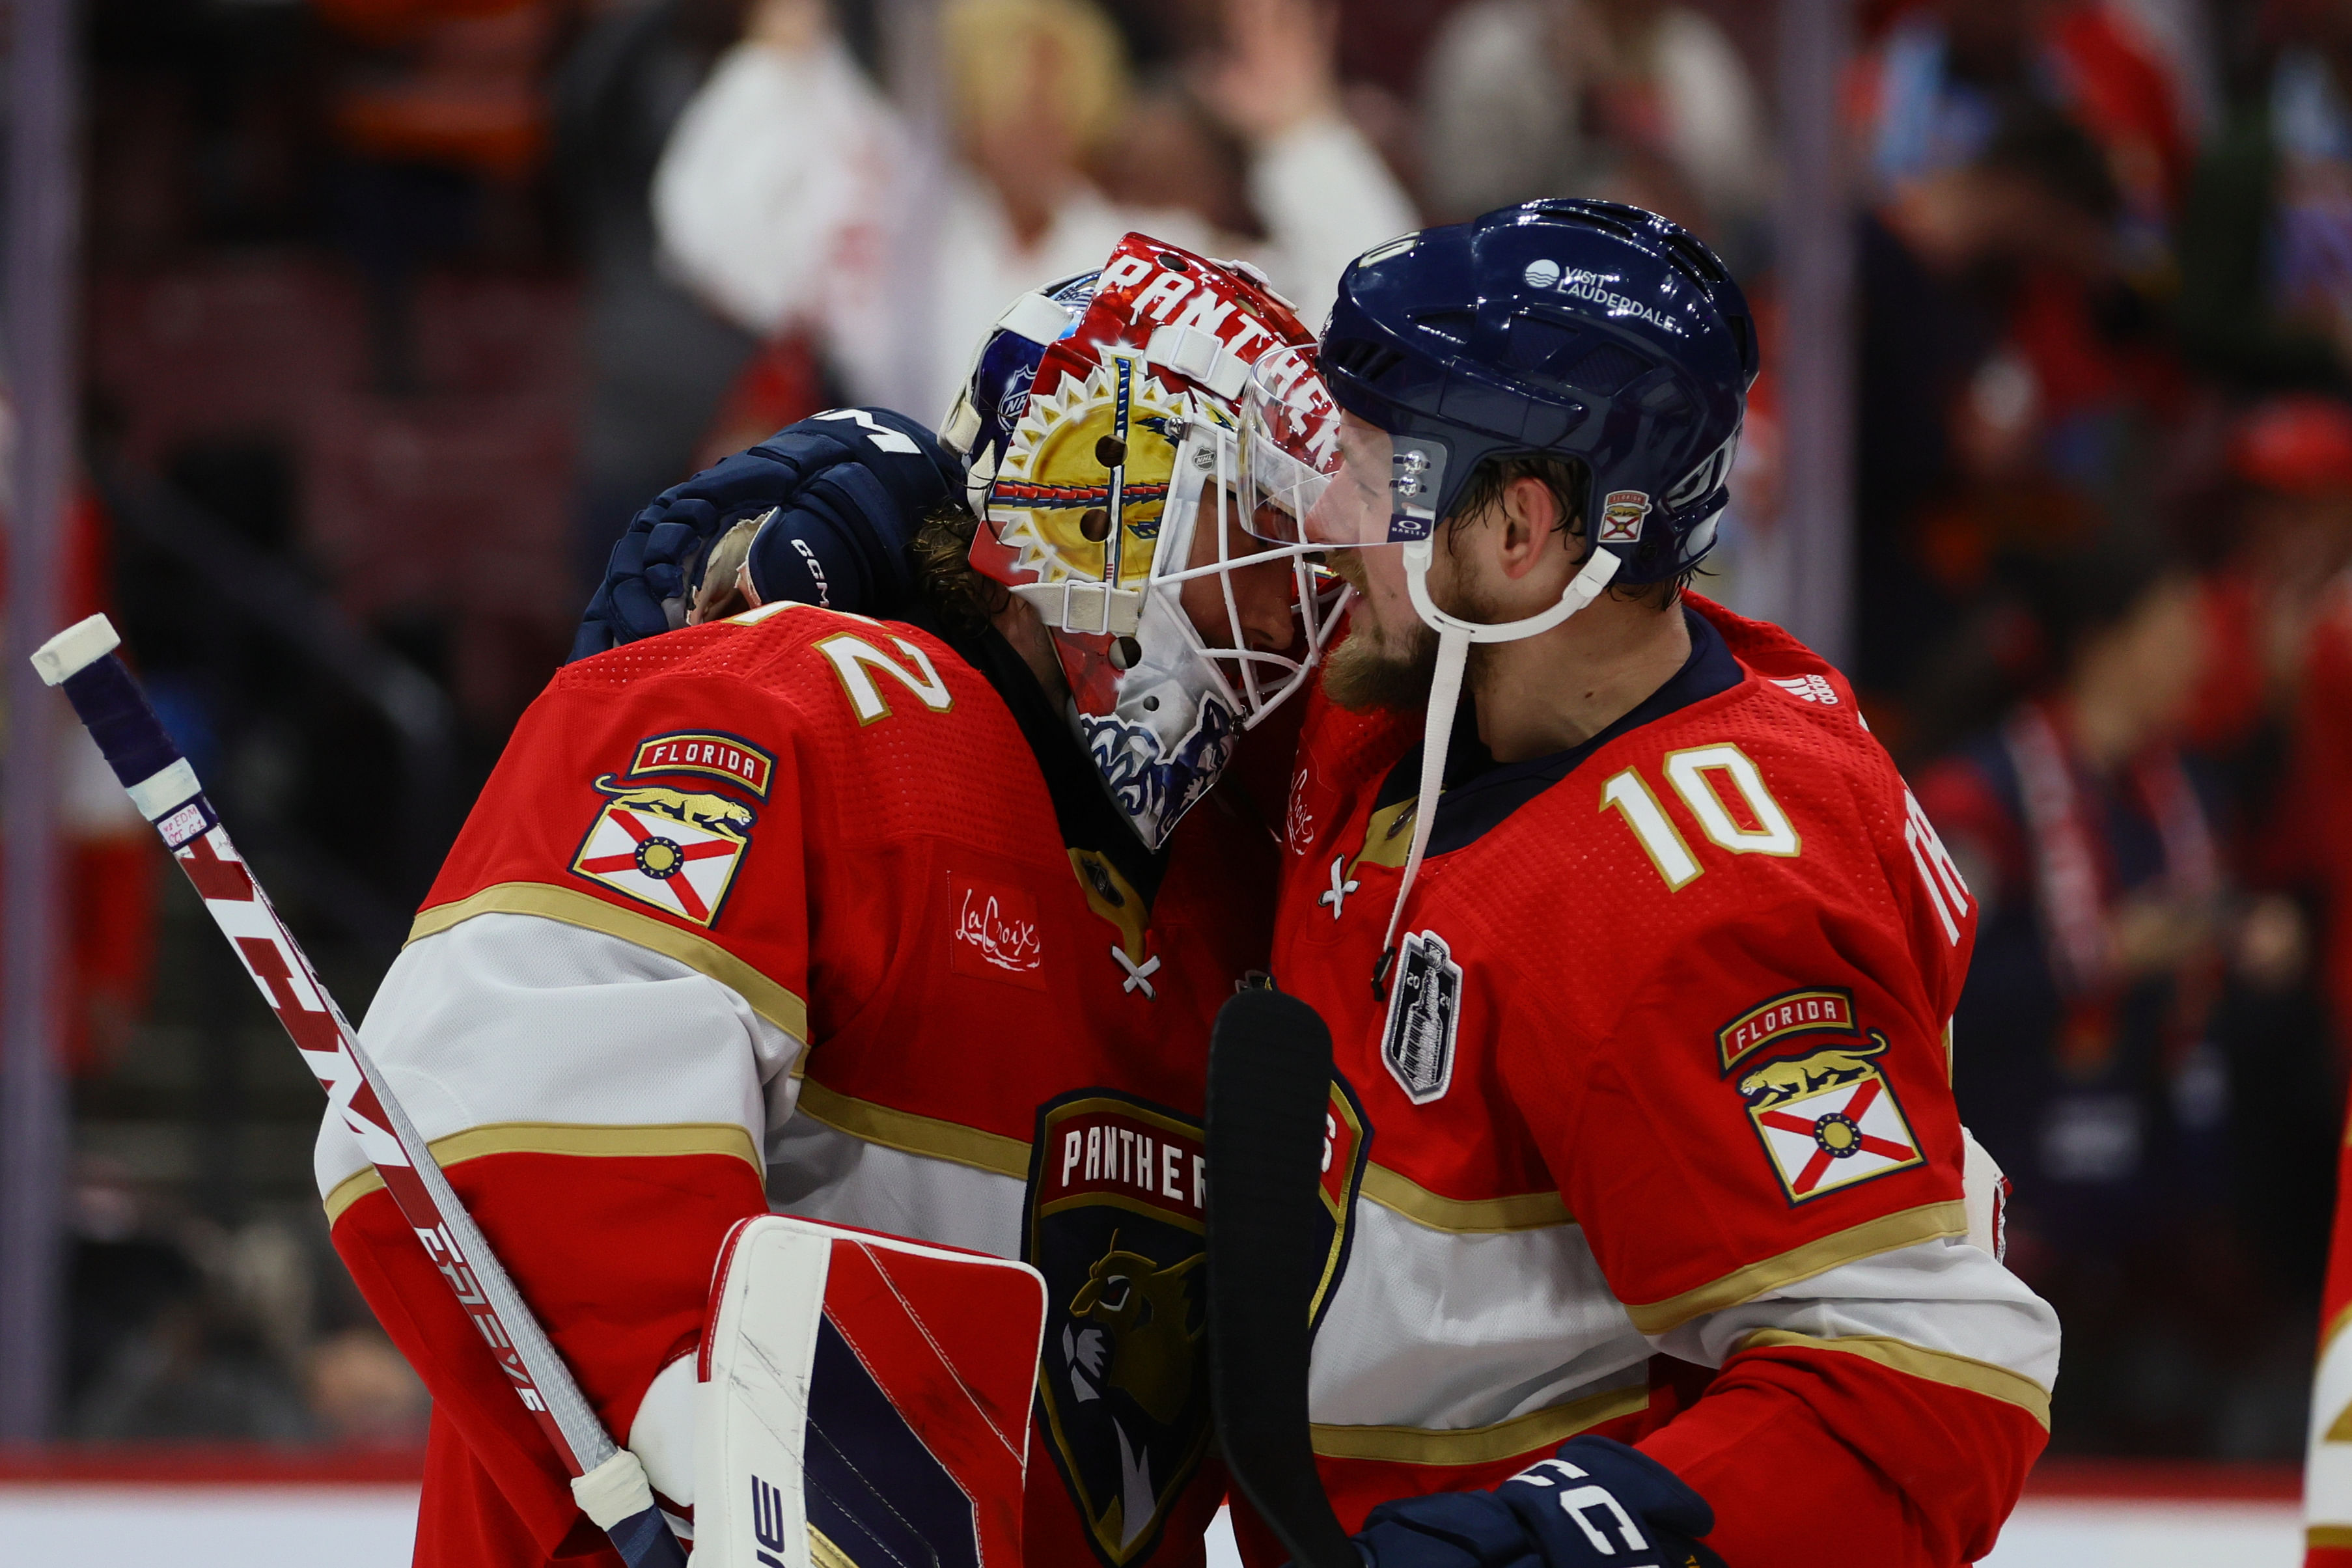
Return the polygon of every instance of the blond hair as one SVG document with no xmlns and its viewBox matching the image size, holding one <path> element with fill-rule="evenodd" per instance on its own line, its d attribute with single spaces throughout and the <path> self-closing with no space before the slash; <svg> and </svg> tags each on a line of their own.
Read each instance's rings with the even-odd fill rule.
<svg viewBox="0 0 2352 1568">
<path fill-rule="evenodd" d="M 1049 73 L 1043 90 L 1064 110 L 1066 122 L 1078 147 L 1090 150 L 1107 141 L 1118 128 L 1127 93 L 1127 63 L 1123 40 L 1103 13 L 1087 0 L 950 0 L 941 14 L 942 58 L 955 123 L 965 128 L 991 125 L 1025 110 L 1033 61 Z"/>
</svg>

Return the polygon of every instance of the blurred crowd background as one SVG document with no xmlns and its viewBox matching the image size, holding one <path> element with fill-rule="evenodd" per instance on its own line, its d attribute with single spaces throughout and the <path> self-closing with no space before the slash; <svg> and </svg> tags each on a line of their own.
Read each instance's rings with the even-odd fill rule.
<svg viewBox="0 0 2352 1568">
<path fill-rule="evenodd" d="M 511 722 L 556 665 L 609 545 L 636 506 L 700 465 L 836 401 L 875 399 L 936 419 L 974 340 L 1016 290 L 1094 265 L 1129 226 L 1256 261 L 1318 321 L 1345 259 L 1401 230 L 1542 194 L 1604 194 L 1664 211 L 1712 240 L 1758 302 L 1768 340 L 1709 594 L 1764 612 L 1808 561 L 1785 550 L 1777 381 L 1775 5 L 1746 0 L 943 0 L 928 49 L 892 54 L 916 0 L 89 0 L 84 200 L 82 478 L 71 529 L 71 612 L 112 612 L 168 719 L 348 1008 L 360 1010 Z M 1860 0 L 1838 110 L 1853 204 L 1854 529 L 1847 666 L 1985 910 L 1955 1058 L 1964 1116 L 2014 1178 L 2010 1259 L 2066 1321 L 2057 1452 L 2287 1460 L 2299 1455 L 2352 1028 L 2352 0 Z M 64 1436 L 402 1446 L 419 1440 L 424 1397 L 332 1261 L 309 1176 L 318 1092 L 92 754 L 69 753 L 74 1238 Z"/>
</svg>

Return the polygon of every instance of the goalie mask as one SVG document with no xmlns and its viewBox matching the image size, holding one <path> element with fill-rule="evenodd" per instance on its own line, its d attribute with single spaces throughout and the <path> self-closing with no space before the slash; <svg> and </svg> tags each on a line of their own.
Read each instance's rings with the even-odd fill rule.
<svg viewBox="0 0 2352 1568">
<path fill-rule="evenodd" d="M 1261 355 L 1313 342 L 1290 308 L 1255 275 L 1130 233 L 1098 272 L 1018 299 L 976 354 L 967 390 L 947 418 L 942 438 L 968 459 L 967 499 L 981 522 L 971 563 L 1037 610 L 1052 636 L 1072 695 L 1074 726 L 1110 794 L 1146 846 L 1157 850 L 1230 761 L 1240 736 L 1303 685 L 1327 638 L 1342 590 L 1317 573 L 1305 549 L 1263 545 L 1244 528 L 1235 500 L 1242 395 Z M 1277 648 L 1262 616 L 1254 630 L 1235 585 L 1244 572 L 1255 603 L 1277 572 L 1288 602 Z"/>
</svg>

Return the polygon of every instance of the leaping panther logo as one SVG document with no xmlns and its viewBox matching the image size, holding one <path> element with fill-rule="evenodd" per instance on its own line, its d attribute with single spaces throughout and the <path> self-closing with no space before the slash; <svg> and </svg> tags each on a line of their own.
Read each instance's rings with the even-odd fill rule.
<svg viewBox="0 0 2352 1568">
<path fill-rule="evenodd" d="M 605 773 L 593 780 L 593 787 L 613 799 L 614 804 L 632 810 L 660 813 L 686 824 L 740 839 L 746 836 L 757 819 L 751 807 L 720 794 L 686 791 L 657 786 L 635 786 L 620 784 L 614 774 Z"/>
<path fill-rule="evenodd" d="M 1826 1048 L 1801 1057 L 1771 1061 L 1741 1079 L 1738 1090 L 1752 1108 L 1766 1108 L 1831 1087 L 1852 1082 L 1874 1072 L 1869 1062 L 1887 1050 L 1886 1036 L 1875 1030 L 1865 1030 L 1871 1044 L 1864 1046 Z"/>
</svg>

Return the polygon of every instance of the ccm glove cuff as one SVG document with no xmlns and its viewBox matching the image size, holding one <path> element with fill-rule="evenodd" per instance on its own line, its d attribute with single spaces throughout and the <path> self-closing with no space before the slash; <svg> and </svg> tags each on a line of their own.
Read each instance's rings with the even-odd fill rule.
<svg viewBox="0 0 2352 1568">
<path fill-rule="evenodd" d="M 1555 1458 L 1539 1462 L 1490 1491 L 1444 1493 L 1388 1502 L 1372 1511 L 1356 1540 L 1371 1568 L 1724 1568 L 1719 1557 L 1696 1541 L 1714 1528 L 1713 1510 L 1678 1477 L 1638 1450 L 1608 1438 L 1587 1436 L 1565 1443 Z"/>
<path fill-rule="evenodd" d="M 908 549 L 925 513 L 961 491 L 961 466 L 929 429 L 901 414 L 884 409 L 845 408 L 804 419 L 664 492 L 636 516 L 614 549 L 605 576 L 586 611 L 571 656 L 575 660 L 682 625 L 694 579 L 711 545 L 740 521 L 771 512 L 745 563 L 762 602 L 790 599 L 879 617 L 905 612 L 914 591 Z"/>
</svg>

